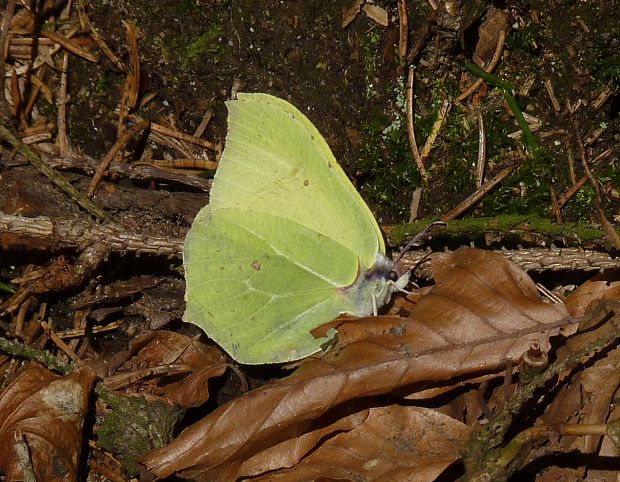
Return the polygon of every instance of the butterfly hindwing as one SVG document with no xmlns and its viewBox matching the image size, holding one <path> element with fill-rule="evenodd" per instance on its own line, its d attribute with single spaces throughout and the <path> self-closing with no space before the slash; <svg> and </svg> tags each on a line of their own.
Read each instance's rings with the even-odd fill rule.
<svg viewBox="0 0 620 482">
<path fill-rule="evenodd" d="M 314 339 L 309 331 L 353 308 L 337 289 L 354 283 L 357 273 L 357 260 L 351 251 L 334 241 L 292 221 L 271 215 L 230 208 L 203 212 L 186 238 L 184 259 L 187 287 L 186 296 L 187 306 L 184 320 L 198 325 L 236 359 L 247 364 L 285 361 L 302 358 L 318 351 L 329 339 Z"/>
</svg>

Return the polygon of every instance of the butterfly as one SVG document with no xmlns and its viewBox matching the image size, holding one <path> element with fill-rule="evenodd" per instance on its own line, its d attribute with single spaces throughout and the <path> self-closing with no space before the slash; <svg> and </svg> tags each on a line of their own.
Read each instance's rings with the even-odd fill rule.
<svg viewBox="0 0 620 482">
<path fill-rule="evenodd" d="M 183 255 L 186 283 L 184 321 L 198 325 L 236 361 L 243 364 L 289 363 L 318 352 L 333 342 L 336 332 L 332 328 L 325 337 L 315 338 L 310 332 L 343 314 L 367 317 L 388 302 L 395 291 L 404 290 L 409 280 L 409 272 L 397 275 L 393 260 L 387 257 L 382 233 L 370 210 L 337 162 L 325 140 L 305 115 L 285 100 L 263 93 L 239 93 L 236 100 L 228 101 L 228 131 L 224 150 L 212 185 L 209 204 L 198 213 L 185 240 Z"/>
</svg>

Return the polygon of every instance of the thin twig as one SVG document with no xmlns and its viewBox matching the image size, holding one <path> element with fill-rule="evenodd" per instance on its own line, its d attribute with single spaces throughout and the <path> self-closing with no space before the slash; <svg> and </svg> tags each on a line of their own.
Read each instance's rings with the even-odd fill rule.
<svg viewBox="0 0 620 482">
<path fill-rule="evenodd" d="M 595 193 L 596 208 L 600 222 L 607 237 L 610 242 L 616 249 L 620 249 L 620 237 L 609 221 L 608 221 L 602 208 L 602 199 L 598 182 L 597 182 L 589 167 L 585 147 L 581 138 L 575 118 L 571 116 L 571 120 L 574 136 L 579 149 L 583 167 Z"/>
<path fill-rule="evenodd" d="M 140 369 L 133 371 L 120 373 L 103 378 L 103 383 L 111 390 L 118 390 L 129 386 L 140 380 L 147 378 L 159 376 L 172 376 L 192 372 L 192 368 L 188 364 L 178 363 L 170 363 L 147 368 Z"/>
<path fill-rule="evenodd" d="M 410 214 L 408 223 L 412 223 L 417 218 L 421 199 L 422 189 L 423 188 L 419 187 L 414 190 L 410 207 Z"/>
<path fill-rule="evenodd" d="M 557 203 L 558 209 L 562 209 L 567 202 L 583 187 L 588 180 L 588 176 L 584 175 L 583 177 L 572 185 L 570 189 L 563 194 L 558 200 Z"/>
<path fill-rule="evenodd" d="M 48 323 L 44 321 L 40 321 L 40 323 L 45 332 L 50 338 L 54 344 L 72 360 L 76 365 L 81 366 L 83 362 L 66 344 L 62 339 L 58 337 L 58 336 L 53 329 Z"/>
<path fill-rule="evenodd" d="M 102 179 L 103 175 L 109 166 L 116 153 L 120 151 L 127 142 L 136 135 L 149 127 L 150 123 L 148 120 L 144 120 L 129 129 L 120 137 L 106 154 L 102 160 L 89 186 L 88 193 L 87 192 L 88 197 L 92 197 L 100 180 Z"/>
<path fill-rule="evenodd" d="M 130 164 L 126 163 L 112 163 L 109 167 L 108 171 L 112 174 L 125 178 L 139 180 L 162 180 L 195 188 L 205 192 L 209 191 L 212 184 L 212 180 L 197 176 L 189 176 L 183 173 L 163 169 L 150 165 L 135 163 Z M 47 157 L 46 161 L 52 166 L 62 169 L 83 172 L 89 175 L 93 175 L 99 166 L 100 160 L 89 157 L 83 154 L 79 156 L 73 153 L 63 157 L 58 156 L 52 157 Z"/>
<path fill-rule="evenodd" d="M 414 128 L 414 113 L 413 96 L 414 74 L 414 68 L 410 66 L 409 70 L 407 82 L 407 127 L 409 142 L 413 158 L 418 168 L 423 182 L 427 182 L 428 177 L 418 150 Z"/>
<path fill-rule="evenodd" d="M 572 149 L 569 145 L 567 148 L 568 154 L 567 159 L 569 170 L 569 174 L 571 181 L 571 183 L 574 187 L 577 183 L 574 165 L 574 160 L 573 151 Z"/>
<path fill-rule="evenodd" d="M 509 166 L 501 171 L 491 180 L 485 184 L 466 199 L 440 218 L 443 221 L 448 221 L 458 217 L 476 204 L 489 192 L 493 189 L 507 176 L 511 173 L 515 166 Z"/>
<path fill-rule="evenodd" d="M 423 162 L 428 156 L 440 131 L 444 121 L 447 115 L 451 109 L 452 105 L 446 98 L 442 103 L 442 105 L 438 111 L 437 118 L 432 127 L 430 134 L 426 140 L 425 144 L 420 153 L 420 158 Z"/>
<path fill-rule="evenodd" d="M 171 129 L 159 124 L 151 122 L 151 126 L 150 127 L 152 132 L 180 140 L 211 150 L 216 150 L 215 144 L 200 138 Z M 138 123 L 145 120 L 138 115 L 132 114 L 128 117 L 132 122 Z"/>
<path fill-rule="evenodd" d="M 398 0 L 399 28 L 399 46 L 398 55 L 402 65 L 404 65 L 406 59 L 408 48 L 408 16 L 406 0 Z"/>
<path fill-rule="evenodd" d="M 551 197 L 552 203 L 552 207 L 551 211 L 553 216 L 555 217 L 556 221 L 558 224 L 562 224 L 563 221 L 562 216 L 560 205 L 559 206 L 557 195 L 553 185 L 551 185 L 550 188 Z"/>
<path fill-rule="evenodd" d="M 476 185 L 479 190 L 482 186 L 484 181 L 484 175 L 486 164 L 486 140 L 484 120 L 480 109 L 476 109 L 476 114 L 478 126 L 479 141 L 479 145 L 476 168 Z"/>
<path fill-rule="evenodd" d="M 3 126 L 0 125 L 0 137 L 10 143 L 16 151 L 23 155 L 31 164 L 74 200 L 81 207 L 94 216 L 103 220 L 106 216 L 105 212 L 96 206 L 83 194 L 78 191 L 63 175 L 59 173 L 45 162 L 31 149 L 22 142 Z"/>
<path fill-rule="evenodd" d="M 60 84 L 60 91 L 57 99 L 58 113 L 58 127 L 57 144 L 61 155 L 65 155 L 71 151 L 67 131 L 67 122 L 68 116 L 67 112 L 68 92 L 68 76 L 69 52 L 64 52 L 61 71 Z"/>
<path fill-rule="evenodd" d="M 219 164 L 218 162 L 212 161 L 205 159 L 194 158 L 188 159 L 178 158 L 180 159 L 173 159 L 169 160 L 165 159 L 152 159 L 148 161 L 139 161 L 132 163 L 133 166 L 142 165 L 149 165 L 164 169 L 169 168 L 186 169 L 190 169 L 197 172 L 202 172 L 205 170 L 216 170 Z"/>
<path fill-rule="evenodd" d="M 104 333 L 110 331 L 116 330 L 121 326 L 121 322 L 117 321 L 113 321 L 107 325 L 101 326 L 95 326 L 87 330 L 86 328 L 77 328 L 66 330 L 60 332 L 56 332 L 59 338 L 70 338 L 83 337 L 87 334 L 93 334 Z"/>
</svg>

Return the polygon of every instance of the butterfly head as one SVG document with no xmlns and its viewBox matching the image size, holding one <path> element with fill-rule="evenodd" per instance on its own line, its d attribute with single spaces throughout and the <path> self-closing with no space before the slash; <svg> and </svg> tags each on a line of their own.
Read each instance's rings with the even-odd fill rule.
<svg viewBox="0 0 620 482">
<path fill-rule="evenodd" d="M 372 314 L 376 314 L 378 309 L 389 302 L 394 291 L 403 291 L 409 280 L 410 272 L 399 274 L 393 261 L 382 254 L 378 252 L 375 263 L 370 269 L 364 271 L 360 271 L 354 283 L 350 286 L 343 289 L 351 300 L 353 305 L 351 313 L 357 316 L 366 316 Z"/>
</svg>

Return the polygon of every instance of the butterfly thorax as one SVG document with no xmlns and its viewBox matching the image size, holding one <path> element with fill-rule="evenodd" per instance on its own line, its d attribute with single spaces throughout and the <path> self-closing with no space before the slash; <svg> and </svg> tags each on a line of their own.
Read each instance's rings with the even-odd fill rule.
<svg viewBox="0 0 620 482">
<path fill-rule="evenodd" d="M 375 263 L 369 270 L 360 270 L 354 283 L 347 287 L 341 289 L 351 299 L 351 309 L 350 314 L 357 316 L 367 316 L 373 314 L 377 314 L 377 310 L 388 302 L 395 291 L 404 290 L 409 280 L 409 270 L 395 281 L 391 280 L 394 273 L 394 262 L 382 254 L 378 252 Z"/>
</svg>

